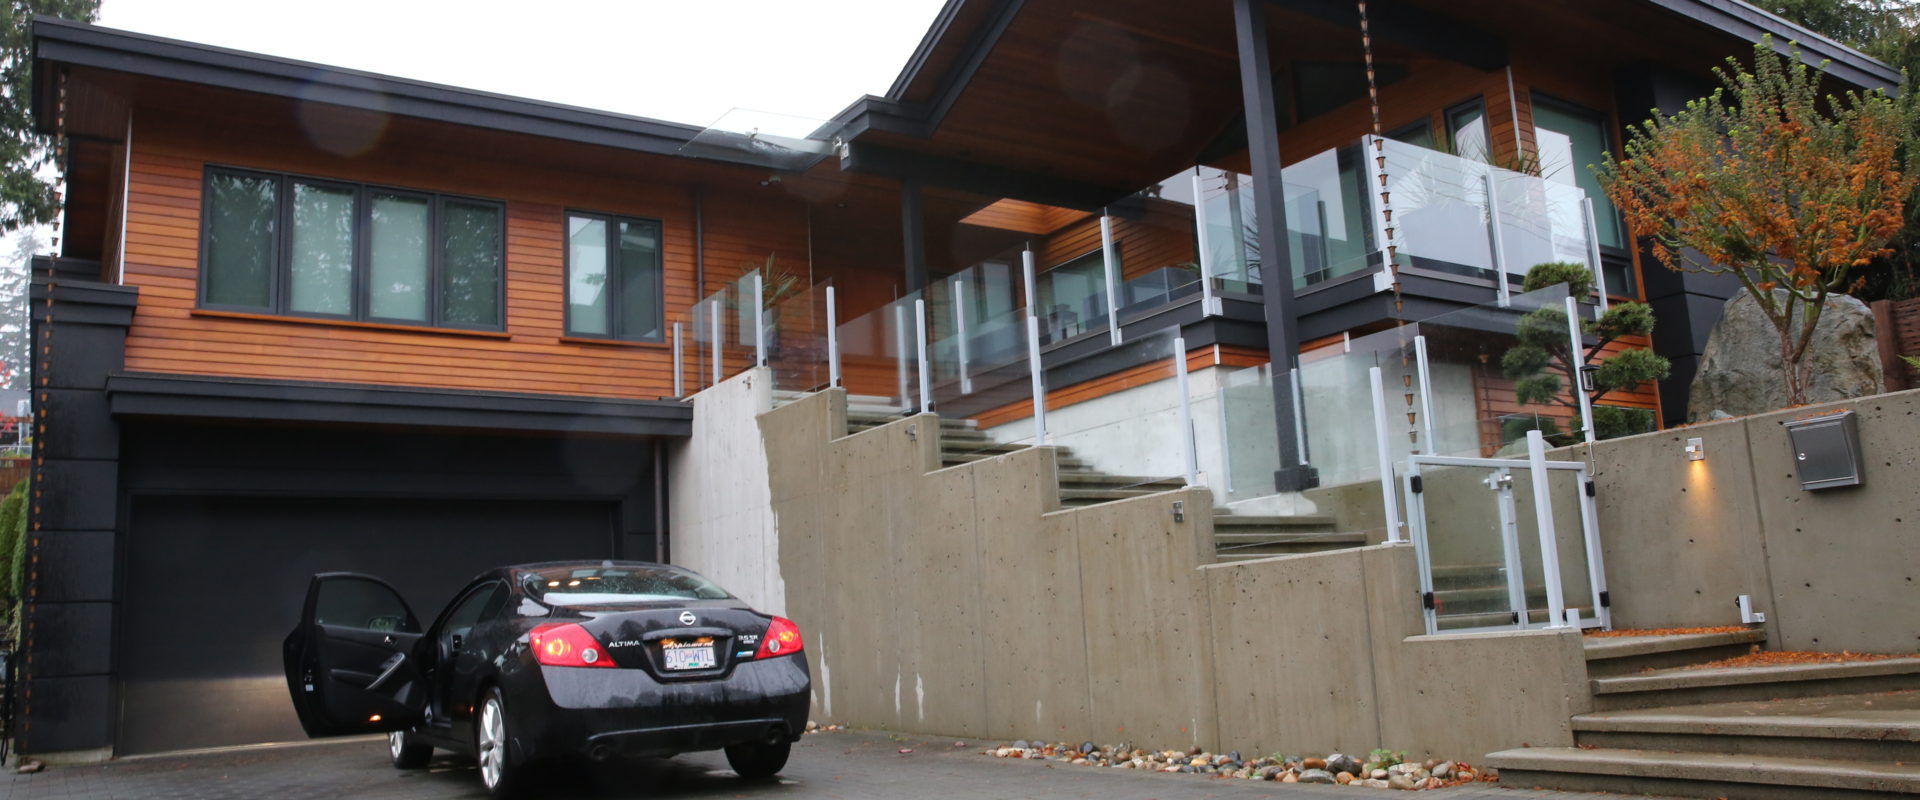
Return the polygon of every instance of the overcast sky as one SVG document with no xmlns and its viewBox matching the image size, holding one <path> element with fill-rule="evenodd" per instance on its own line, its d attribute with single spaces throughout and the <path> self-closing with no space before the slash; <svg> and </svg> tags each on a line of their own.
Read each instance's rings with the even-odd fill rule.
<svg viewBox="0 0 1920 800">
<path fill-rule="evenodd" d="M 864 94 L 882 94 L 905 63 L 941 6 L 941 0 L 465 0 L 103 0 L 98 25 L 402 77 L 706 126 L 734 107 L 824 120 Z"/>
</svg>

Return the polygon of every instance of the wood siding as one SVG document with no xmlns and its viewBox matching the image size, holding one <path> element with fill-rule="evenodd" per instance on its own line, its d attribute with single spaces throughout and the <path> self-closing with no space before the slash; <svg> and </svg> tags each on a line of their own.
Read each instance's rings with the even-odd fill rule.
<svg viewBox="0 0 1920 800">
<path fill-rule="evenodd" d="M 134 371 L 653 399 L 673 394 L 671 343 L 588 342 L 566 338 L 564 327 L 564 227 L 567 208 L 663 219 L 665 330 L 682 321 L 696 296 L 693 191 L 686 185 L 551 168 L 508 154 L 484 160 L 437 147 L 444 131 L 395 120 L 380 147 L 348 158 L 312 146 L 294 125 L 260 122 L 277 118 L 265 113 L 242 122 L 213 116 L 193 118 L 156 111 L 135 117 L 126 244 L 125 282 L 140 288 L 140 301 L 127 341 L 126 368 Z M 210 163 L 501 199 L 506 205 L 505 332 L 493 334 L 196 311 L 203 170 Z M 704 203 L 709 290 L 776 253 L 779 266 L 807 274 L 805 207 L 791 200 L 709 192 Z"/>
</svg>

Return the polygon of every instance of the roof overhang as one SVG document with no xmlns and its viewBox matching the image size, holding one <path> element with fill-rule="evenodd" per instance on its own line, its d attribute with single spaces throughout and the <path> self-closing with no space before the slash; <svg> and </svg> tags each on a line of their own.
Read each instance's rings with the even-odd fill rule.
<svg viewBox="0 0 1920 800">
<path fill-rule="evenodd" d="M 658 155 L 671 155 L 755 167 L 792 169 L 794 165 L 755 157 L 744 143 L 736 154 L 723 147 L 704 147 L 694 153 L 686 149 L 690 142 L 711 143 L 730 134 L 696 126 L 406 79 L 107 28 L 44 16 L 33 20 L 33 57 L 36 65 L 61 64 L 423 119 Z M 37 129 L 50 134 L 56 125 L 57 71 L 36 66 L 33 108 Z"/>
</svg>

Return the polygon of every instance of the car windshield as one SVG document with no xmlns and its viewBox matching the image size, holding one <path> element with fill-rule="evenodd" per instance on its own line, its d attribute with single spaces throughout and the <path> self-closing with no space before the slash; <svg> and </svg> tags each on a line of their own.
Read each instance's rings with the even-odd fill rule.
<svg viewBox="0 0 1920 800">
<path fill-rule="evenodd" d="M 683 600 L 716 600 L 732 598 L 729 593 L 699 575 L 677 568 L 662 566 L 602 566 L 598 567 L 561 567 L 526 571 L 520 576 L 527 595 L 538 601 L 554 606 L 614 605 Z"/>
</svg>

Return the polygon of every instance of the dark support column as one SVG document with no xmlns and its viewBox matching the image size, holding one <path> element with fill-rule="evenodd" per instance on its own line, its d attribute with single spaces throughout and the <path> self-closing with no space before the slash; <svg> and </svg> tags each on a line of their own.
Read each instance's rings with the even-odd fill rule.
<svg viewBox="0 0 1920 800">
<path fill-rule="evenodd" d="M 1254 191 L 1256 216 L 1261 252 L 1261 272 L 1268 347 L 1273 368 L 1279 470 L 1275 473 L 1276 491 L 1296 491 L 1318 486 L 1317 471 L 1303 462 L 1301 448 L 1295 432 L 1295 406 L 1290 373 L 1298 358 L 1297 322 L 1293 310 L 1293 274 L 1287 242 L 1278 121 L 1265 17 L 1267 0 L 1234 0 L 1235 33 Z"/>
<path fill-rule="evenodd" d="M 902 179 L 901 184 L 902 235 L 904 246 L 904 291 L 910 293 L 924 288 L 927 282 L 927 269 L 923 207 L 919 181 L 912 179 Z"/>
<path fill-rule="evenodd" d="M 123 367 L 125 340 L 137 297 L 135 289 L 99 283 L 99 263 L 41 257 L 34 259 L 30 302 L 35 461 L 29 503 L 28 540 L 30 565 L 25 574 L 14 735 L 22 754 L 95 750 L 111 746 L 114 624 L 115 536 L 119 507 L 119 431 L 106 405 L 106 377 Z"/>
<path fill-rule="evenodd" d="M 1707 340 L 1727 301 L 1743 290 L 1733 276 L 1672 271 L 1659 263 L 1648 247 L 1639 248 L 1643 294 L 1657 321 L 1652 338 L 1652 350 L 1672 362 L 1669 377 L 1658 383 L 1665 426 L 1688 422 L 1690 389 L 1699 369 Z M 1638 125 L 1656 111 L 1667 115 L 1679 111 L 1689 101 L 1707 94 L 1715 87 L 1697 76 L 1683 75 L 1661 67 L 1642 65 L 1622 69 L 1612 76 L 1622 123 Z"/>
</svg>

